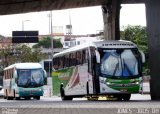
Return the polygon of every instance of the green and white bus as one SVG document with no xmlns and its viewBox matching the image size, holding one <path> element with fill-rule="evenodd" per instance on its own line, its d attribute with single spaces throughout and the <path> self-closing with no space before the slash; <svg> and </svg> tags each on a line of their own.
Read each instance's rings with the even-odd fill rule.
<svg viewBox="0 0 160 114">
<path fill-rule="evenodd" d="M 62 100 L 71 100 L 76 97 L 82 97 L 87 96 L 85 97 L 91 98 L 98 99 L 99 96 L 113 96 L 121 100 L 129 100 L 132 93 L 139 93 L 142 74 L 142 64 L 145 60 L 143 52 L 140 52 L 135 44 L 129 41 L 120 40 L 118 41 L 99 41 L 87 44 L 76 46 L 72 48 L 65 50 L 62 52 L 58 53 L 53 56 L 53 70 L 52 74 L 53 82 L 53 95 L 61 95 Z"/>
<path fill-rule="evenodd" d="M 4 98 L 8 99 L 6 100 L 18 99 L 22 98 L 29 99 L 32 97 L 38 100 L 40 99 L 40 96 L 43 96 L 43 85 L 45 84 L 46 76 L 46 72 L 39 63 L 18 63 L 11 65 L 5 68 L 4 71 L 3 83 L 4 93 Z"/>
</svg>

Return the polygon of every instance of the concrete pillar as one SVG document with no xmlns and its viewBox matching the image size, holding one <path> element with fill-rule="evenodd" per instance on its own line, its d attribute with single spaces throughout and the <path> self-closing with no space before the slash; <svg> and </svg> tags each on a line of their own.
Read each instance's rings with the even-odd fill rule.
<svg viewBox="0 0 160 114">
<path fill-rule="evenodd" d="M 108 3 L 106 5 L 102 5 L 103 18 L 104 22 L 104 38 L 107 40 L 119 40 L 120 38 L 120 34 L 119 23 L 120 7 L 120 0 L 108 0 Z"/>
<path fill-rule="evenodd" d="M 149 60 L 151 72 L 150 89 L 151 95 L 151 99 L 154 100 L 160 100 L 160 0 L 146 0 L 146 11 L 147 27 L 148 40 L 149 46 Z"/>
</svg>

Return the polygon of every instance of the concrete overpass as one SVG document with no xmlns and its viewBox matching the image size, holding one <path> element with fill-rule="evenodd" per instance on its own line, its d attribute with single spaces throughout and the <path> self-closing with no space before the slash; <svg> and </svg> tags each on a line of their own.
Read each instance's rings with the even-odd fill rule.
<svg viewBox="0 0 160 114">
<path fill-rule="evenodd" d="M 33 12 L 42 11 L 53 10 L 57 10 L 69 8 L 87 7 L 90 6 L 105 5 L 111 0 L 0 0 L 0 15 L 15 14 L 20 13 Z M 146 0 L 121 0 L 121 2 L 122 3 L 141 3 L 145 1 Z M 120 0 L 116 0 L 116 1 L 120 1 Z"/>
<path fill-rule="evenodd" d="M 147 29 L 148 34 L 149 52 L 149 58 L 151 73 L 151 83 L 150 81 L 151 87 L 151 99 L 154 100 L 160 100 L 160 89 L 159 91 L 160 85 L 160 35 L 160 21 L 159 23 L 160 17 L 160 0 L 0 0 L 0 15 L 15 14 L 20 13 L 33 12 L 42 11 L 53 10 L 57 10 L 69 8 L 85 7 L 90 6 L 102 5 L 102 9 L 104 22 L 105 39 L 118 40 L 120 39 L 119 31 L 119 19 L 121 4 L 124 3 L 124 4 L 129 3 L 145 3 L 146 5 L 146 9 Z"/>
</svg>

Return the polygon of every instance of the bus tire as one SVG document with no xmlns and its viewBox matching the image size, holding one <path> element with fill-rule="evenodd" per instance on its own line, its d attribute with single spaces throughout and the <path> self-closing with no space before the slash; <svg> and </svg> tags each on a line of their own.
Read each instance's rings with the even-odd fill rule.
<svg viewBox="0 0 160 114">
<path fill-rule="evenodd" d="M 118 101 L 121 101 L 122 100 L 122 96 L 124 95 L 119 94 L 114 96 L 116 97 Z"/>
<path fill-rule="evenodd" d="M 131 94 L 124 94 L 123 96 L 123 100 L 128 101 L 130 100 Z"/>
<path fill-rule="evenodd" d="M 60 93 L 62 101 L 67 100 L 67 97 L 65 96 L 64 89 L 62 87 L 60 90 Z"/>
<path fill-rule="evenodd" d="M 20 97 L 15 97 L 15 100 L 20 100 Z"/>
<path fill-rule="evenodd" d="M 32 98 L 30 97 L 25 97 L 25 100 L 30 100 Z"/>
<path fill-rule="evenodd" d="M 62 101 L 68 100 L 72 100 L 73 98 L 74 97 L 68 96 L 66 96 L 64 90 L 63 86 L 61 84 L 60 93 Z"/>
<path fill-rule="evenodd" d="M 33 97 L 35 98 L 33 99 L 40 100 L 40 96 L 35 96 L 37 97 Z"/>
<path fill-rule="evenodd" d="M 7 100 L 13 100 L 13 97 L 11 97 L 7 96 Z"/>
</svg>

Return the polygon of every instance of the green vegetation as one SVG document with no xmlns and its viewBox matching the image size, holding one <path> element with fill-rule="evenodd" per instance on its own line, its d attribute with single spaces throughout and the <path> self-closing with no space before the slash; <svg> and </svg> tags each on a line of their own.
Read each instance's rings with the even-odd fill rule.
<svg viewBox="0 0 160 114">
<path fill-rule="evenodd" d="M 138 48 L 144 52 L 145 54 L 146 59 L 146 63 L 144 65 L 143 74 L 145 75 L 149 75 L 150 69 L 149 71 L 148 56 L 148 49 L 147 36 L 146 27 L 138 25 L 139 26 L 133 26 L 130 25 L 126 26 L 122 28 L 123 30 L 120 35 L 121 37 L 121 39 L 126 40 L 128 40 L 134 42 L 136 45 L 137 43 Z"/>
<path fill-rule="evenodd" d="M 32 50 L 29 46 L 25 45 L 16 45 L 15 47 L 14 45 L 14 49 L 12 46 L 8 46 L 8 47 L 2 50 L 0 50 L 1 59 L 2 61 L 0 62 L 0 66 L 3 66 L 3 68 L 11 64 L 13 64 L 19 62 L 38 62 L 43 58 L 44 58 L 46 57 L 42 54 L 40 49 L 36 49 Z"/>
<path fill-rule="evenodd" d="M 42 40 L 40 40 L 38 44 L 34 45 L 33 48 L 37 48 L 41 47 L 46 48 L 51 48 L 51 37 L 47 36 L 48 37 L 43 37 Z M 56 48 L 62 48 L 63 46 L 60 41 L 60 37 L 59 39 L 53 39 L 53 47 Z"/>
</svg>

